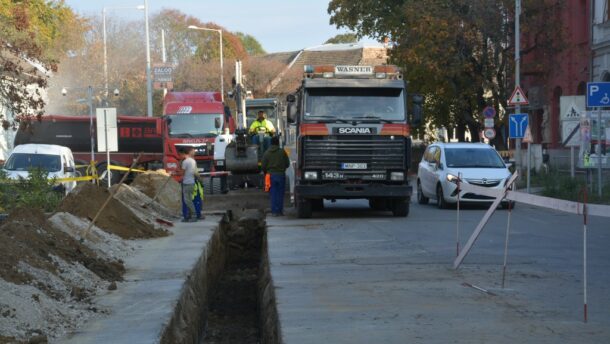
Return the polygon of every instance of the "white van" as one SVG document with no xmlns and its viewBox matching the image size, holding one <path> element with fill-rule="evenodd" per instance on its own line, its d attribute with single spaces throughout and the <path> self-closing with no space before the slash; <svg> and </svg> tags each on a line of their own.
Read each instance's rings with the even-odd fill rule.
<svg viewBox="0 0 610 344">
<path fill-rule="evenodd" d="M 57 145 L 43 144 L 23 144 L 15 147 L 10 153 L 8 158 L 5 163 L 3 168 L 9 178 L 16 179 L 22 178 L 26 180 L 29 176 L 29 170 L 33 168 L 40 168 L 46 170 L 49 178 L 63 178 L 76 177 L 76 172 L 74 160 L 71 150 L 67 147 Z M 76 181 L 66 181 L 58 184 L 58 188 L 62 189 L 67 193 L 71 191 L 76 185 Z"/>
</svg>

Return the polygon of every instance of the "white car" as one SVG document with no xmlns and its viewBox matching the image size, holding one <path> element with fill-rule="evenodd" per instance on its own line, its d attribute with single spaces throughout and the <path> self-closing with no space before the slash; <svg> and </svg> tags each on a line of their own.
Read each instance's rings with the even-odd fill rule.
<svg viewBox="0 0 610 344">
<path fill-rule="evenodd" d="M 418 167 L 417 184 L 417 199 L 420 204 L 427 204 L 430 199 L 435 199 L 438 207 L 442 209 L 453 203 L 457 203 L 457 185 L 458 175 L 461 179 L 461 183 L 467 183 L 479 186 L 500 189 L 505 186 L 511 174 L 503 160 L 494 148 L 484 143 L 435 143 L 428 146 Z M 493 198 L 462 191 L 460 193 L 460 201 L 472 203 L 491 202 Z M 503 206 L 509 205 L 504 201 Z"/>
<path fill-rule="evenodd" d="M 33 168 L 40 168 L 48 172 L 48 179 L 56 178 L 58 179 L 76 177 L 76 173 L 74 159 L 71 150 L 67 147 L 57 145 L 41 144 L 23 144 L 15 147 L 11 152 L 3 167 L 8 177 L 12 179 L 29 178 L 29 170 Z M 76 185 L 76 181 L 65 181 L 57 184 L 56 188 L 67 193 L 71 191 Z"/>
</svg>

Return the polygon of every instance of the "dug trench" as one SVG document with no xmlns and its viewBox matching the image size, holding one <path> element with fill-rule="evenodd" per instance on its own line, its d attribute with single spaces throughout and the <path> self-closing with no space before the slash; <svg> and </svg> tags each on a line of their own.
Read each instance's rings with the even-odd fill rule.
<svg viewBox="0 0 610 344">
<path fill-rule="evenodd" d="M 269 271 L 266 243 L 266 227 L 264 211 L 257 209 L 234 209 L 226 212 L 208 247 L 186 283 L 171 320 L 162 334 L 161 343 L 213 343 L 217 344 L 240 343 L 280 343 L 278 320 L 273 287 Z"/>
</svg>

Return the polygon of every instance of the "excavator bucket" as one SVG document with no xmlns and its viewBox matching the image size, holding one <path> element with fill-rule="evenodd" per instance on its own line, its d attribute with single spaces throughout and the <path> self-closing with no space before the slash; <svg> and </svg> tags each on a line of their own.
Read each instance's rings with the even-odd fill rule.
<svg viewBox="0 0 610 344">
<path fill-rule="evenodd" d="M 227 171 L 229 171 L 233 174 L 258 173 L 259 171 L 258 160 L 258 146 L 254 145 L 250 145 L 240 150 L 236 145 L 232 144 L 227 146 L 225 152 L 225 162 Z"/>
</svg>

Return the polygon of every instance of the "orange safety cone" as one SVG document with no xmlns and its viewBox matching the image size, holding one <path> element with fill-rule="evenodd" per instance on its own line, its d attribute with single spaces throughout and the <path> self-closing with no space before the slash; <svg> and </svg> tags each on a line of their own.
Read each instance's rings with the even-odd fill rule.
<svg viewBox="0 0 610 344">
<path fill-rule="evenodd" d="M 265 192 L 269 192 L 271 187 L 271 177 L 269 173 L 265 174 L 264 190 Z"/>
</svg>

